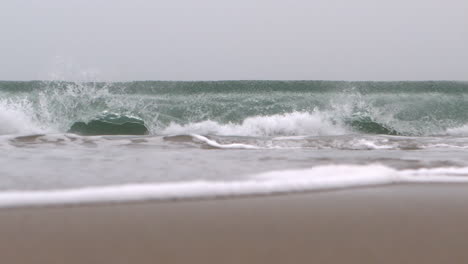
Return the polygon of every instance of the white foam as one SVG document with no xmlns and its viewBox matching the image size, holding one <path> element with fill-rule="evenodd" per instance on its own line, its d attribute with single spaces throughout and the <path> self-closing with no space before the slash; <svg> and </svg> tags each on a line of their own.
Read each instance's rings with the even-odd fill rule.
<svg viewBox="0 0 468 264">
<path fill-rule="evenodd" d="M 444 168 L 435 168 L 427 169 L 429 168 L 424 168 L 413 170 L 404 170 L 399 173 L 405 176 L 407 180 L 416 181 L 430 181 L 434 182 L 447 181 L 456 182 L 460 181 L 464 182 L 468 180 L 468 167 L 448 167 Z M 443 175 L 443 177 L 440 176 Z"/>
<path fill-rule="evenodd" d="M 468 136 L 468 124 L 461 127 L 447 129 L 447 133 L 448 135 L 457 136 Z"/>
<path fill-rule="evenodd" d="M 389 145 L 377 145 L 375 141 L 370 140 L 366 139 L 359 139 L 354 145 L 353 147 L 356 149 L 361 148 L 359 147 L 364 147 L 368 149 L 376 150 L 383 149 L 393 149 L 396 147 Z"/>
<path fill-rule="evenodd" d="M 312 136 L 329 135 L 338 135 L 345 134 L 346 130 L 342 127 L 333 123 L 322 113 L 318 111 L 314 111 L 310 113 L 304 112 L 294 112 L 280 115 L 262 116 L 258 116 L 246 118 L 241 124 L 230 123 L 224 124 L 209 120 L 185 125 L 181 125 L 176 123 L 172 123 L 161 132 L 164 134 L 201 134 L 205 135 L 210 134 L 229 136 L 285 136 L 308 135 Z"/>
<path fill-rule="evenodd" d="M 398 171 L 394 169 L 380 165 L 331 165 L 327 166 L 320 166 L 303 170 L 291 170 L 267 172 L 255 175 L 243 181 L 224 182 L 197 181 L 174 183 L 148 184 L 132 184 L 116 186 L 92 187 L 76 189 L 44 191 L 5 191 L 0 193 L 0 207 L 8 207 L 79 204 L 102 202 L 113 202 L 151 200 L 163 200 L 224 197 L 243 195 L 256 195 L 342 188 L 406 182 L 468 182 L 468 168 L 446 168 Z"/>
<path fill-rule="evenodd" d="M 228 144 L 221 144 L 217 142 L 214 140 L 208 139 L 207 137 L 195 134 L 191 134 L 192 137 L 209 145 L 210 146 L 217 148 L 230 149 L 259 149 L 259 147 L 251 145 L 238 143 Z"/>
<path fill-rule="evenodd" d="M 8 100 L 0 100 L 0 135 L 17 134 L 39 133 L 43 131 L 37 126 L 33 119 L 31 114 L 27 114 L 33 112 L 32 108 L 29 102 L 25 100 L 19 101 L 14 103 Z"/>
</svg>

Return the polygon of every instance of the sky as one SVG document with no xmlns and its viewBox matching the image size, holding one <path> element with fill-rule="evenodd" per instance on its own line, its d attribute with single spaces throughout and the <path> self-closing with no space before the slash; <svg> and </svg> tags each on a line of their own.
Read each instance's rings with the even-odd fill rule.
<svg viewBox="0 0 468 264">
<path fill-rule="evenodd" d="M 0 80 L 41 80 L 58 79 L 120 81 L 137 80 L 412 80 L 468 80 L 468 0 L 290 0 L 286 1 L 266 0 L 169 0 L 2 0 L 0 4 Z"/>
</svg>

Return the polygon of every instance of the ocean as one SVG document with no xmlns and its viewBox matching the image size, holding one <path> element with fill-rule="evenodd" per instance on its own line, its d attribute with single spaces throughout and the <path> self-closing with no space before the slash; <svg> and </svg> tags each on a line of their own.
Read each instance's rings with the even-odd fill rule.
<svg viewBox="0 0 468 264">
<path fill-rule="evenodd" d="M 442 81 L 394 82 L 296 81 L 142 81 L 115 83 L 93 82 L 35 81 L 26 82 L 1 81 L 0 86 L 0 207 L 34 206 L 146 200 L 171 200 L 263 195 L 403 183 L 468 182 L 468 82 Z"/>
</svg>

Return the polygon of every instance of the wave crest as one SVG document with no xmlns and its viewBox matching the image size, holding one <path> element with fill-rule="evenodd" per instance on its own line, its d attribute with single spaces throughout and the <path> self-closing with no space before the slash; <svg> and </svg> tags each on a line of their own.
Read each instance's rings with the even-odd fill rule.
<svg viewBox="0 0 468 264">
<path fill-rule="evenodd" d="M 210 120 L 182 125 L 176 123 L 172 123 L 161 132 L 164 134 L 200 134 L 204 135 L 211 134 L 226 136 L 232 135 L 239 136 L 284 136 L 307 135 L 313 136 L 330 135 L 339 135 L 344 134 L 348 131 L 340 125 L 329 120 L 326 115 L 318 111 L 313 111 L 312 113 L 302 112 L 296 112 L 267 116 L 256 116 L 247 118 L 240 124 L 231 123 L 223 124 Z"/>
<path fill-rule="evenodd" d="M 32 107 L 28 101 L 24 100 L 13 102 L 9 100 L 0 100 L 0 135 L 16 134 L 33 133 L 39 133 L 43 131 L 37 124 L 34 119 L 32 114 L 34 111 Z"/>
<path fill-rule="evenodd" d="M 468 136 L 468 124 L 465 125 L 460 127 L 447 129 L 447 134 L 453 136 Z"/>
</svg>

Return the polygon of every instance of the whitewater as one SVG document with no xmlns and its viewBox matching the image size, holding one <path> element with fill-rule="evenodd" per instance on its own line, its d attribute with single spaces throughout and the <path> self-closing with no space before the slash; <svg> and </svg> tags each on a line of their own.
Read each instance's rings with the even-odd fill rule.
<svg viewBox="0 0 468 264">
<path fill-rule="evenodd" d="M 371 186 L 384 184 L 468 182 L 468 82 L 356 82 L 300 81 L 135 82 L 117 83 L 47 81 L 3 82 L 0 86 L 0 207 L 32 206 L 144 200 L 171 200 L 260 195 Z"/>
</svg>

